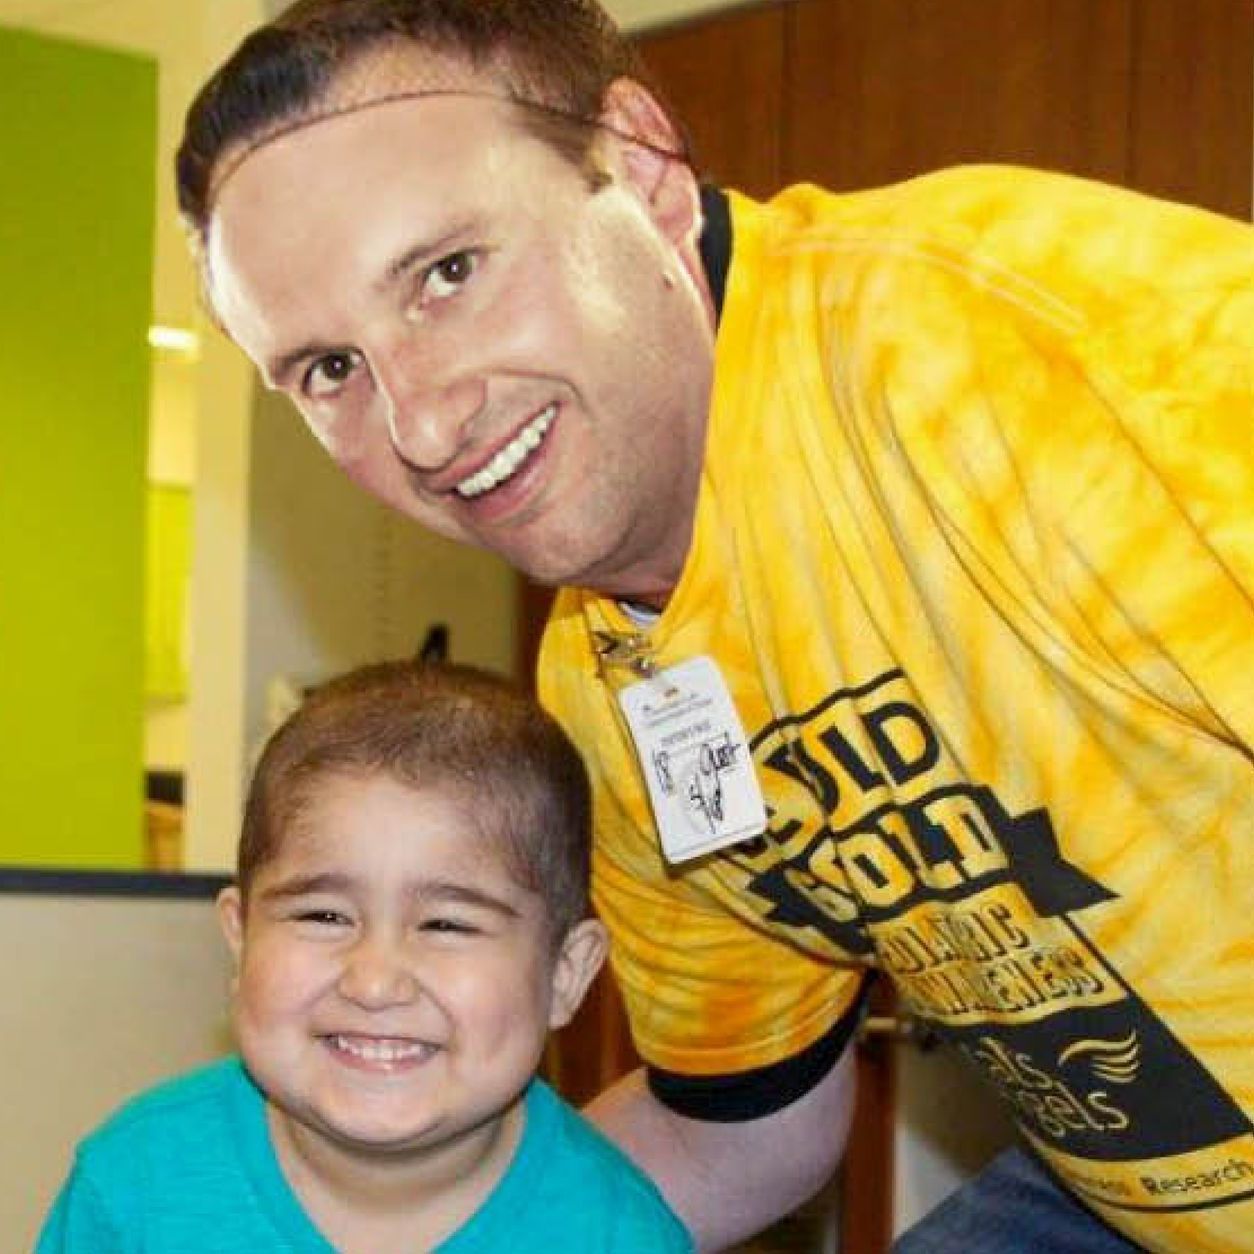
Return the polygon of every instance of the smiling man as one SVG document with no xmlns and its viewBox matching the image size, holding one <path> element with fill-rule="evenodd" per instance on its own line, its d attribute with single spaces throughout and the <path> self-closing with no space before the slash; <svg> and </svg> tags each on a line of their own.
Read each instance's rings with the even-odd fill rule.
<svg viewBox="0 0 1254 1254">
<path fill-rule="evenodd" d="M 839 1161 L 853 1100 L 850 1051 L 867 971 L 878 968 L 1012 1109 L 1026 1140 L 900 1243 L 903 1250 L 1246 1250 L 1254 1219 L 1252 879 L 1239 873 L 1254 846 L 1254 441 L 1254 235 L 1246 225 L 1098 185 L 1025 170 L 966 168 L 853 195 L 799 186 L 763 205 L 699 183 L 672 121 L 606 16 L 588 0 L 305 0 L 245 41 L 193 104 L 179 161 L 180 196 L 216 316 L 354 480 L 427 528 L 490 549 L 560 591 L 540 655 L 540 692 L 587 757 L 597 795 L 596 897 L 645 1068 L 593 1103 L 592 1114 L 656 1179 L 707 1249 L 741 1239 L 812 1193 Z"/>
<path fill-rule="evenodd" d="M 540 581 L 603 587 L 625 597 L 664 599 L 682 567 L 689 532 L 673 522 L 692 513 L 708 399 L 711 319 L 695 245 L 698 204 L 688 173 L 662 153 L 634 149 L 621 179 L 591 167 L 614 156 L 597 151 L 578 164 L 540 135 L 527 132 L 525 108 L 511 102 L 504 73 L 403 46 L 359 60 L 330 86 L 317 123 L 266 140 L 252 134 L 223 157 L 204 234 L 206 272 L 213 309 L 272 385 L 290 395 L 333 457 L 365 488 L 441 534 L 491 548 Z M 658 108 L 637 84 L 622 78 L 606 94 L 605 123 L 625 134 L 651 133 L 663 144 L 674 141 Z M 397 162 L 397 151 L 422 152 L 421 162 Z M 657 213 L 667 213 L 668 234 L 657 232 Z"/>
</svg>

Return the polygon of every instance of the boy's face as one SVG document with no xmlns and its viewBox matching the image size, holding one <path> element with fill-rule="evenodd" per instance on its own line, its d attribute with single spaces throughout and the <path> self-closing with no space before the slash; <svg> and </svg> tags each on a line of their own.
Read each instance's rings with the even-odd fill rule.
<svg viewBox="0 0 1254 1254">
<path fill-rule="evenodd" d="M 575 927 L 555 954 L 543 899 L 514 882 L 492 842 L 476 827 L 471 806 L 447 788 L 413 789 L 384 776 L 329 775 L 313 784 L 301 815 L 283 836 L 275 859 L 257 871 L 245 910 L 234 888 L 219 899 L 219 914 L 238 963 L 235 1020 L 240 1050 L 289 1143 L 332 1142 L 344 1151 L 369 1153 L 489 1148 L 538 1063 L 548 1029 L 569 1020 L 604 953 L 604 930 L 590 919 Z"/>
<path fill-rule="evenodd" d="M 585 172 L 522 127 L 493 75 L 443 63 L 443 69 L 411 69 L 410 78 L 497 96 L 440 95 L 361 108 L 322 120 L 258 147 L 229 175 L 216 200 L 207 240 L 209 290 L 222 323 L 274 387 L 289 395 L 337 464 L 369 491 L 437 533 L 490 549 L 539 580 L 628 592 L 675 580 L 686 551 L 700 463 L 712 357 L 710 318 L 686 269 L 697 269 L 691 214 L 674 222 L 655 208 L 654 179 L 681 182 L 695 207 L 693 176 L 677 162 L 615 160 L 612 184 L 594 193 Z"/>
</svg>

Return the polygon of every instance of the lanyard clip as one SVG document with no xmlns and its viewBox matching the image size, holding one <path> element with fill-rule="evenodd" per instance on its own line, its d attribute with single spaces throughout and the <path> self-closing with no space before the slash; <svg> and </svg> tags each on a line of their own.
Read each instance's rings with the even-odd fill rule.
<svg viewBox="0 0 1254 1254">
<path fill-rule="evenodd" d="M 645 633 L 634 633 L 623 635 L 595 629 L 593 636 L 600 677 L 608 680 L 610 667 L 625 666 L 641 679 L 648 679 L 656 674 L 656 665 L 652 656 L 652 643 Z"/>
</svg>

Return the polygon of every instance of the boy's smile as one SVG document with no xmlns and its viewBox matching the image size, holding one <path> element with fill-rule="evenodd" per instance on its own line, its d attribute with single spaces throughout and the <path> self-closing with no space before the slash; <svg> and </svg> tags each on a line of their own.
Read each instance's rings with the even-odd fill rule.
<svg viewBox="0 0 1254 1254">
<path fill-rule="evenodd" d="M 474 820 L 473 806 L 447 787 L 414 789 L 384 776 L 331 775 L 311 783 L 273 861 L 258 869 L 245 909 L 234 889 L 224 893 L 219 910 L 239 963 L 235 1011 L 237 1034 L 246 1065 L 270 1098 L 277 1143 L 312 1137 L 354 1154 L 480 1155 L 512 1127 L 517 1103 L 541 1056 L 547 1032 L 571 1014 L 569 940 L 556 955 L 543 899 L 514 881 L 494 840 Z"/>
<path fill-rule="evenodd" d="M 389 1072 L 408 1067 L 429 1058 L 436 1048 L 433 1044 L 402 1038 L 385 1038 L 352 1034 L 336 1034 L 325 1038 L 328 1048 L 340 1055 L 346 1064 L 360 1066 L 363 1070 Z"/>
</svg>

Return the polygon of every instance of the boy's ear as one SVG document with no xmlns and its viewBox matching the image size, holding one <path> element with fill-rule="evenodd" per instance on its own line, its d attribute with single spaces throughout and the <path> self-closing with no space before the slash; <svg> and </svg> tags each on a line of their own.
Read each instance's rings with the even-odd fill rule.
<svg viewBox="0 0 1254 1254">
<path fill-rule="evenodd" d="M 665 236 L 674 242 L 695 235 L 700 223 L 700 198 L 696 177 L 687 161 L 685 141 L 652 94 L 639 82 L 626 77 L 617 79 L 606 90 L 599 119 L 618 151 L 618 164 L 627 181 Z"/>
<path fill-rule="evenodd" d="M 550 1028 L 562 1028 L 574 1017 L 592 981 L 603 964 L 608 948 L 608 935 L 603 924 L 594 917 L 580 921 L 569 930 L 563 940 L 552 972 L 552 998 L 548 1022 Z"/>
<path fill-rule="evenodd" d="M 222 889 L 216 898 L 215 907 L 220 928 L 237 965 L 239 961 L 243 942 L 244 922 L 244 908 L 241 894 L 237 885 L 233 884 Z"/>
</svg>

